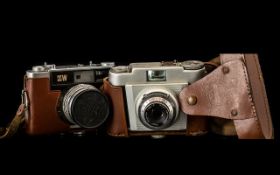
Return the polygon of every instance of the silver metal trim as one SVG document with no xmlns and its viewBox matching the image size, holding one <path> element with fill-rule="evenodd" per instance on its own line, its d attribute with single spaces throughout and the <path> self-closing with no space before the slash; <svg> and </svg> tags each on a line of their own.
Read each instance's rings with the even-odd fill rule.
<svg viewBox="0 0 280 175">
<path fill-rule="evenodd" d="M 22 102 L 23 105 L 24 103 L 24 107 L 27 109 L 28 109 L 30 102 L 29 104 L 28 94 L 27 96 L 27 91 L 26 90 L 22 90 L 21 98 Z"/>
<path fill-rule="evenodd" d="M 24 104 L 25 111 L 24 112 L 24 119 L 22 119 L 27 121 L 29 117 L 29 106 L 30 104 L 27 92 L 26 90 L 22 90 L 21 96 L 21 100 L 22 104 Z"/>
<path fill-rule="evenodd" d="M 191 83 L 194 82 L 202 77 L 206 74 L 206 71 L 204 66 L 200 69 L 192 70 L 188 70 L 184 69 L 184 68 L 180 62 L 179 62 L 174 65 L 167 66 L 163 66 L 160 62 L 152 62 L 150 63 L 132 63 L 128 66 L 126 66 L 122 67 L 121 71 L 116 71 L 116 68 L 118 69 L 118 67 L 115 67 L 111 68 L 109 72 L 109 81 L 112 85 L 117 86 L 123 86 L 126 84 L 131 83 L 129 84 L 145 83 L 149 84 L 150 83 L 155 83 L 153 82 L 148 82 L 147 79 L 147 71 L 153 70 L 154 71 L 159 71 L 161 70 L 166 72 L 166 77 L 165 82 L 169 83 L 174 82 L 187 82 Z"/>
<path fill-rule="evenodd" d="M 47 65 L 46 63 L 43 65 L 34 66 L 33 65 L 32 70 L 27 70 L 26 73 L 27 78 L 50 78 L 50 73 L 53 72 L 73 71 L 77 71 L 79 70 L 83 71 L 90 70 L 94 70 L 109 69 L 116 65 L 115 64 L 114 62 L 103 62 L 100 64 L 92 64 L 92 62 L 91 61 L 90 65 L 79 65 L 81 64 L 75 65 L 68 65 L 56 66 L 55 64 Z"/>
<path fill-rule="evenodd" d="M 50 76 L 49 72 L 36 72 L 29 70 L 25 72 L 27 73 L 26 74 L 27 78 L 49 78 Z"/>
<path fill-rule="evenodd" d="M 115 62 L 101 62 L 101 66 L 106 67 L 114 67 L 115 66 Z"/>
</svg>

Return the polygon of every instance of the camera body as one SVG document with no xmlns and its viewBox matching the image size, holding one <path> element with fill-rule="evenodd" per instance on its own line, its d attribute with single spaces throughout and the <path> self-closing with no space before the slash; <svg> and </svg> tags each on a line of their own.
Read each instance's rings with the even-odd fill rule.
<svg viewBox="0 0 280 175">
<path fill-rule="evenodd" d="M 24 80 L 24 87 L 25 95 L 24 99 L 25 103 L 28 108 L 25 114 L 26 132 L 31 135 L 49 134 L 62 133 L 72 131 L 82 131 L 95 129 L 102 125 L 107 120 L 110 111 L 108 99 L 99 89 L 103 83 L 103 78 L 107 77 L 110 68 L 114 66 L 114 62 L 106 62 L 99 64 L 92 64 L 92 62 L 88 65 L 67 65 L 59 66 L 46 64 L 37 66 L 33 66 L 32 70 L 27 70 Z"/>
<path fill-rule="evenodd" d="M 180 62 L 160 62 L 138 63 L 132 63 L 127 66 L 120 66 L 112 67 L 109 72 L 109 78 L 104 80 L 104 92 L 111 97 L 113 105 L 113 117 L 109 125 L 108 130 L 108 134 L 115 136 L 146 135 L 158 136 L 159 135 L 182 134 L 186 134 L 188 129 L 188 120 L 186 115 L 181 110 L 178 98 L 179 94 L 184 87 L 200 79 L 207 73 L 203 62 L 192 60 L 188 61 Z"/>
</svg>

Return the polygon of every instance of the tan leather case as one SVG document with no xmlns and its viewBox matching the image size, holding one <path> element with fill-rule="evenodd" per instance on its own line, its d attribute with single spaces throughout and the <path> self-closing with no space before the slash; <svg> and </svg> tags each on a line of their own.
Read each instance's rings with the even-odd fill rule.
<svg viewBox="0 0 280 175">
<path fill-rule="evenodd" d="M 58 102 L 58 99 L 60 95 L 60 91 L 50 91 L 49 78 L 35 78 L 33 79 L 26 79 L 25 86 L 28 95 L 29 101 L 30 106 L 29 107 L 28 113 L 26 117 L 26 132 L 31 135 L 49 134 L 63 132 L 69 130 L 69 125 L 62 121 L 58 115 L 56 107 Z"/>
<path fill-rule="evenodd" d="M 114 136 L 128 136 L 128 132 L 126 120 L 125 106 L 124 99 L 125 101 L 123 94 L 122 87 L 113 86 L 109 83 L 108 78 L 105 78 L 103 82 L 104 82 L 103 87 L 103 92 L 111 99 L 112 109 L 112 115 L 111 119 L 108 123 L 108 134 Z"/>
</svg>

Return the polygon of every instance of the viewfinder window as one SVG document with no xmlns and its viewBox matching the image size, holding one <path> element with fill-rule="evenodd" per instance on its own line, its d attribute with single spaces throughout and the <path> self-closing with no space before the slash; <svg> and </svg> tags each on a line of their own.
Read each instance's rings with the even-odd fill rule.
<svg viewBox="0 0 280 175">
<path fill-rule="evenodd" d="M 147 73 L 147 81 L 166 81 L 166 71 L 164 70 L 148 70 Z"/>
</svg>

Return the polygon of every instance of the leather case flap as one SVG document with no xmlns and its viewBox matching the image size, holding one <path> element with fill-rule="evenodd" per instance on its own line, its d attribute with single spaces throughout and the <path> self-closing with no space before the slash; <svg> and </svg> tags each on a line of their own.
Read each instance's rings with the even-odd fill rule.
<svg viewBox="0 0 280 175">
<path fill-rule="evenodd" d="M 245 64 L 240 60 L 233 60 L 235 61 L 230 61 L 220 66 L 212 72 L 203 78 L 199 80 L 193 84 L 184 88 L 181 92 L 179 96 L 182 110 L 187 114 L 192 115 L 207 116 L 211 116 L 229 119 L 243 119 L 252 118 L 256 115 L 252 100 Z M 196 104 L 188 103 L 191 98 L 196 98 Z"/>
</svg>

